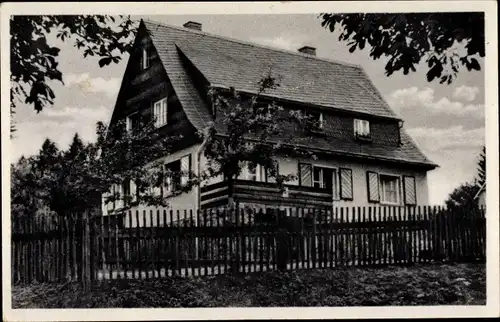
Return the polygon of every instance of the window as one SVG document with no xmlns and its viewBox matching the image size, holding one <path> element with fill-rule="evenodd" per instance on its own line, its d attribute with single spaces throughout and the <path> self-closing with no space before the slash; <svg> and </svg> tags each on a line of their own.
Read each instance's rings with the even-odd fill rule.
<svg viewBox="0 0 500 322">
<path fill-rule="evenodd" d="M 256 103 L 254 106 L 254 113 L 257 115 L 259 115 L 264 118 L 269 119 L 271 116 L 271 104 L 260 103 Z"/>
<path fill-rule="evenodd" d="M 181 165 L 180 160 L 178 160 L 164 165 L 165 172 L 163 185 L 164 195 L 167 195 L 172 192 L 176 190 L 180 187 L 180 177 Z"/>
<path fill-rule="evenodd" d="M 323 113 L 319 112 L 309 112 L 307 113 L 306 113 L 308 120 L 310 124 L 313 128 L 314 129 L 318 130 L 322 130 L 323 128 Z"/>
<path fill-rule="evenodd" d="M 160 127 L 166 124 L 167 124 L 167 98 L 165 98 L 161 100 L 154 103 L 154 115 L 155 125 L 156 127 Z"/>
<path fill-rule="evenodd" d="M 318 188 L 324 188 L 323 175 L 323 169 L 319 167 L 314 167 L 313 170 L 313 187 Z"/>
<path fill-rule="evenodd" d="M 147 48 L 143 48 L 142 52 L 141 61 L 141 68 L 144 70 L 148 68 L 149 68 L 150 64 L 150 58 L 149 49 Z"/>
<path fill-rule="evenodd" d="M 191 155 L 187 155 L 178 160 L 164 165 L 163 188 L 163 195 L 165 196 L 172 192 L 177 190 L 181 187 L 186 185 L 189 179 L 191 168 Z"/>
<path fill-rule="evenodd" d="M 370 137 L 370 126 L 369 121 L 366 120 L 354 119 L 354 133 L 355 137 L 368 138 Z"/>
<path fill-rule="evenodd" d="M 323 167 L 313 166 L 313 175 L 312 186 L 315 188 L 326 189 L 333 192 L 332 193 L 335 198 L 337 197 L 337 173 L 336 169 L 329 168 Z"/>
<path fill-rule="evenodd" d="M 394 204 L 399 204 L 400 192 L 399 194 L 400 178 L 396 176 L 380 175 L 381 198 L 381 202 L 385 203 Z"/>
<path fill-rule="evenodd" d="M 139 113 L 136 112 L 131 114 L 126 118 L 126 128 L 127 132 L 137 128 L 139 124 Z"/>
<path fill-rule="evenodd" d="M 254 181 L 258 181 L 257 178 L 258 177 L 257 174 L 258 173 L 257 168 L 260 168 L 260 165 L 257 164 L 257 165 L 249 163 L 248 164 L 247 170 L 248 168 L 247 180 Z"/>
<path fill-rule="evenodd" d="M 259 164 L 253 164 L 249 162 L 245 162 L 245 164 L 243 170 L 244 176 L 246 180 L 262 182 L 268 182 L 268 174 L 265 167 Z"/>
</svg>

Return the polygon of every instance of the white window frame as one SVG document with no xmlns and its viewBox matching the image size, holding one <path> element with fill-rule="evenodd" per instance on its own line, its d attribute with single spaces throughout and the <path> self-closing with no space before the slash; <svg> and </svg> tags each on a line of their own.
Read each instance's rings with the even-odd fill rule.
<svg viewBox="0 0 500 322">
<path fill-rule="evenodd" d="M 156 101 L 153 105 L 153 114 L 155 127 L 159 128 L 167 124 L 168 122 L 168 110 L 167 97 L 166 97 Z"/>
<path fill-rule="evenodd" d="M 257 164 L 256 164 L 252 173 L 250 165 L 247 161 L 246 165 L 247 173 L 247 180 L 254 181 L 258 181 L 259 167 L 261 165 Z"/>
<path fill-rule="evenodd" d="M 138 114 L 138 112 L 136 112 L 129 114 L 126 118 L 126 128 L 127 132 L 130 132 L 132 129 L 133 131 L 131 117 Z"/>
<path fill-rule="evenodd" d="M 329 169 L 333 171 L 332 176 L 333 174 L 332 185 L 333 185 L 332 190 L 333 199 L 335 200 L 339 200 L 340 198 L 339 183 L 339 169 L 336 167 L 320 164 L 311 164 L 312 168 L 312 187 L 314 187 L 314 183 L 316 182 L 320 182 L 320 186 L 324 189 L 323 174 L 323 169 Z M 314 178 L 314 169 L 317 168 L 322 168 L 321 170 L 320 181 L 315 181 Z"/>
<path fill-rule="evenodd" d="M 255 167 L 254 172 L 251 172 L 250 169 L 249 162 L 245 161 L 243 166 L 242 169 L 243 178 L 246 180 L 258 182 L 268 182 L 265 168 L 260 164 L 256 164 Z"/>
<path fill-rule="evenodd" d="M 358 119 L 354 119 L 354 135 L 357 136 L 369 137 L 371 135 L 370 132 L 370 122 L 367 120 Z"/>
<path fill-rule="evenodd" d="M 148 50 L 147 48 L 143 48 L 142 51 L 142 69 L 144 70 L 148 68 L 149 68 L 149 55 Z"/>
<path fill-rule="evenodd" d="M 319 114 L 318 123 L 318 129 L 323 129 L 324 122 L 323 113 L 324 112 L 306 112 L 306 115 L 309 120 L 312 117 L 314 117 L 314 114 Z M 313 121 L 314 122 L 316 122 L 315 118 Z"/>
<path fill-rule="evenodd" d="M 173 191 L 173 187 L 172 178 L 170 175 L 167 175 L 167 166 L 171 163 L 165 163 L 162 165 L 162 169 L 164 174 L 164 178 L 162 187 L 163 189 L 163 193 L 165 197 L 170 195 Z"/>
<path fill-rule="evenodd" d="M 319 188 L 323 188 L 324 187 L 323 176 L 323 170 L 321 166 L 317 166 L 313 165 L 312 170 L 312 185 L 314 188 L 316 183 L 317 183 L 319 184 Z M 320 170 L 319 175 L 319 180 L 315 180 L 315 171 L 317 167 Z"/>
<path fill-rule="evenodd" d="M 393 205 L 400 205 L 401 203 L 401 184 L 402 180 L 400 175 L 391 174 L 385 173 L 379 173 L 379 183 L 380 199 L 380 203 L 382 204 Z M 385 183 L 388 182 L 383 179 L 388 177 L 389 178 L 395 179 L 397 184 L 396 191 L 396 202 L 390 201 L 387 200 L 386 192 L 386 188 Z"/>
</svg>

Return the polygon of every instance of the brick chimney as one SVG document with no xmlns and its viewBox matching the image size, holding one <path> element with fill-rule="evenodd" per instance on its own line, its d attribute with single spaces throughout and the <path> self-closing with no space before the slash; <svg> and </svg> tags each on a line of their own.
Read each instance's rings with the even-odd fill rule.
<svg viewBox="0 0 500 322">
<path fill-rule="evenodd" d="M 299 52 L 313 56 L 316 56 L 316 48 L 308 46 L 305 46 L 298 49 Z"/>
<path fill-rule="evenodd" d="M 188 28 L 195 30 L 202 31 L 202 24 L 198 22 L 191 21 L 187 21 L 183 26 L 183 27 Z"/>
</svg>

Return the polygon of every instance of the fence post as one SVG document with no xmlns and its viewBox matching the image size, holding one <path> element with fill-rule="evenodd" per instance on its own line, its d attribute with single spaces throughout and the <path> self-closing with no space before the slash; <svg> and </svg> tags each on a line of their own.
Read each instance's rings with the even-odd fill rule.
<svg viewBox="0 0 500 322">
<path fill-rule="evenodd" d="M 85 292 L 90 291 L 90 265 L 91 254 L 90 250 L 89 221 L 89 212 L 87 208 L 83 213 L 82 219 L 81 217 L 82 235 L 81 245 L 82 254 L 81 273 L 82 271 L 81 278 L 82 285 Z"/>
</svg>

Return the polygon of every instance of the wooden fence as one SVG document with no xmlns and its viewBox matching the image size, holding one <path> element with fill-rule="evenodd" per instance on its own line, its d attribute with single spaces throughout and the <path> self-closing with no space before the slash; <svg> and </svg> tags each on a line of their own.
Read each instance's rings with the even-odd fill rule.
<svg viewBox="0 0 500 322">
<path fill-rule="evenodd" d="M 128 278 L 153 278 L 169 276 L 208 275 L 348 266 L 408 265 L 435 261 L 452 262 L 484 261 L 486 240 L 485 209 L 452 211 L 439 207 L 368 207 L 370 208 L 287 209 L 265 213 L 262 209 L 213 210 L 200 212 L 159 209 L 127 212 L 119 217 L 98 216 L 87 213 L 60 217 L 20 219 L 13 223 L 12 244 L 12 279 L 17 282 L 77 280 L 89 285 L 93 280 Z"/>
</svg>

